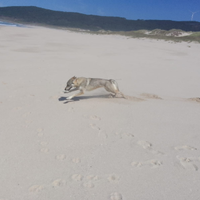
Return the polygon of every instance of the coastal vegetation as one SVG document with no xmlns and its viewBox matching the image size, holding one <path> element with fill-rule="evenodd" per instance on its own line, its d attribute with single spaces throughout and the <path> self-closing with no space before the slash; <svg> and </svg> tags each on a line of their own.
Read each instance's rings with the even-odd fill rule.
<svg viewBox="0 0 200 200">
<path fill-rule="evenodd" d="M 133 37 L 146 38 L 159 39 L 179 41 L 195 41 L 200 42 L 200 22 L 192 21 L 181 21 L 159 20 L 128 20 L 124 18 L 118 17 L 97 16 L 93 15 L 88 15 L 77 13 L 68 12 L 54 11 L 37 7 L 31 6 L 22 6 L 24 7 L 16 6 L 11 7 L 0 7 L 0 20 L 8 21 L 10 22 L 26 24 L 44 26 L 59 28 L 79 30 L 97 34 L 118 34 Z"/>
</svg>

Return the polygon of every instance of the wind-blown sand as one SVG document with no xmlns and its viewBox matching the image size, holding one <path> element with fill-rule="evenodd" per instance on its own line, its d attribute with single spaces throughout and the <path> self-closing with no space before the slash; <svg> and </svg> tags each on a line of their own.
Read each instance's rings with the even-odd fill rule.
<svg viewBox="0 0 200 200">
<path fill-rule="evenodd" d="M 119 36 L 93 35 L 46 28 L 32 28 L 0 27 L 0 111 L 1 115 L 0 126 L 0 200 L 104 200 L 181 200 L 185 199 L 196 200 L 200 197 L 200 64 L 200 45 L 192 43 L 172 43 L 163 41 L 135 39 Z M 116 79 L 122 92 L 129 96 L 128 100 L 120 98 L 110 98 L 107 92 L 102 89 L 87 93 L 77 98 L 73 101 L 67 102 L 66 98 L 69 94 L 62 93 L 66 83 L 73 75 L 77 76 L 112 79 Z"/>
</svg>

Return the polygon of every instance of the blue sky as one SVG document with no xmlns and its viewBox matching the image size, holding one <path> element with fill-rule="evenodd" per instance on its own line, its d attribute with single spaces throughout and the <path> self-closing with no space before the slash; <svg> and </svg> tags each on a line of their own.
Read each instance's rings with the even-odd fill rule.
<svg viewBox="0 0 200 200">
<path fill-rule="evenodd" d="M 0 7 L 9 6 L 36 6 L 48 9 L 61 11 L 72 12 L 77 12 L 87 14 L 99 15 L 106 16 L 115 16 L 124 17 L 128 19 L 135 19 L 133 20 L 142 19 L 152 19 L 165 20 L 186 21 L 190 21 L 192 17 L 192 12 L 199 11 L 193 15 L 193 21 L 200 21 L 200 0 L 0 0 Z"/>
</svg>

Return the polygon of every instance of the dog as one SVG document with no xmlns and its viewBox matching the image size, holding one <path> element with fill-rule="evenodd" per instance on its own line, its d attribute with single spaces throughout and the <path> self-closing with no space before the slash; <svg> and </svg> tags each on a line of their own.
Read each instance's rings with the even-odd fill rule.
<svg viewBox="0 0 200 200">
<path fill-rule="evenodd" d="M 119 95 L 124 98 L 125 98 L 124 94 L 123 93 L 119 91 L 119 89 L 118 85 L 116 81 L 112 79 L 106 80 L 108 79 L 92 78 L 78 77 L 78 78 L 74 76 L 75 77 L 70 78 L 67 83 L 65 89 L 65 91 L 66 93 L 78 90 L 80 90 L 80 92 L 71 96 L 70 96 L 65 99 L 69 100 L 77 96 L 83 95 L 85 91 L 90 91 L 94 90 L 98 88 L 104 87 L 106 91 L 110 92 L 113 97 L 115 97 L 118 95 Z"/>
</svg>

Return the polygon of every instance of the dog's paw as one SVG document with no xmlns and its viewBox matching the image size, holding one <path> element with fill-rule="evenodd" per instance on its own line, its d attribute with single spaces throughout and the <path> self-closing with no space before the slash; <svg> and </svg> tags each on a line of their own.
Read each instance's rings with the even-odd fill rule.
<svg viewBox="0 0 200 200">
<path fill-rule="evenodd" d="M 115 95 L 113 94 L 109 94 L 109 96 L 107 97 L 111 98 L 115 98 Z"/>
<path fill-rule="evenodd" d="M 70 100 L 74 97 L 70 96 L 65 99 Z"/>
</svg>

